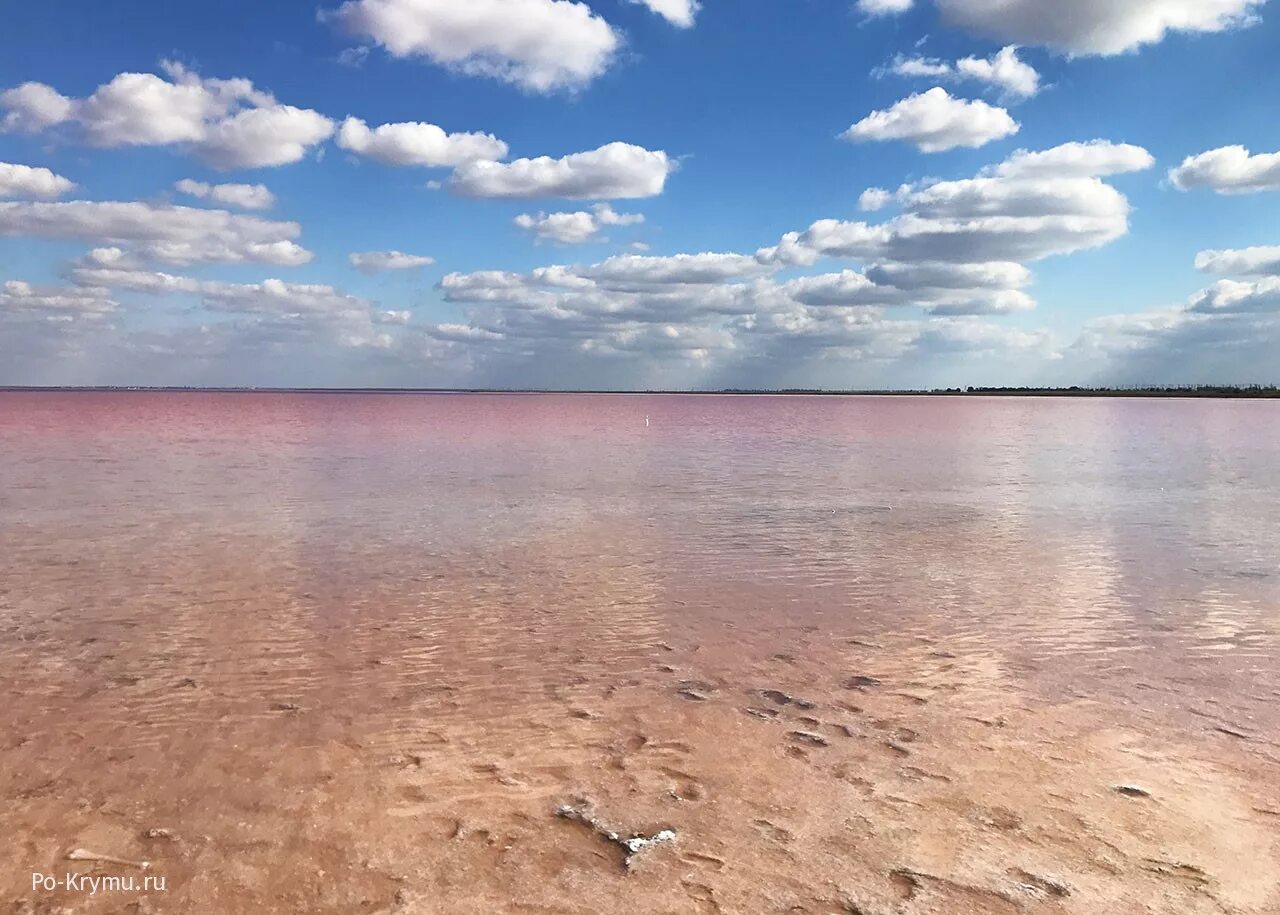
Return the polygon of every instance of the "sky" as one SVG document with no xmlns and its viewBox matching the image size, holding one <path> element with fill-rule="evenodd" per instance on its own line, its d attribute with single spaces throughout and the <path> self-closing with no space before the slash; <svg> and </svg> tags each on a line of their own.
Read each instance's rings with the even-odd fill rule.
<svg viewBox="0 0 1280 915">
<path fill-rule="evenodd" d="M 71 1 L 11 9 L 0 35 L 0 384 L 656 389 L 791 388 L 870 389 L 997 385 L 1278 383 L 1280 375 L 1280 5 L 1263 0 L 384 0 L 108 4 Z"/>
</svg>

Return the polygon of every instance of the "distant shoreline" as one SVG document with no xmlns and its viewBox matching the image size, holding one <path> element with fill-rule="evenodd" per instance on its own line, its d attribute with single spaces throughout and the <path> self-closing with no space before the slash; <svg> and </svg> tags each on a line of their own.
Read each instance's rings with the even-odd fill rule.
<svg viewBox="0 0 1280 915">
<path fill-rule="evenodd" d="M 1012 388 L 978 387 L 918 390 L 818 390 L 796 389 L 652 390 L 465 389 L 461 388 L 324 388 L 137 386 L 0 386 L 0 393 L 173 393 L 399 395 L 532 395 L 733 396 L 831 396 L 862 397 L 878 396 L 1095 398 L 1252 399 L 1280 399 L 1280 388 L 1271 385 L 1243 386 L 1185 386 L 1121 388 Z"/>
</svg>

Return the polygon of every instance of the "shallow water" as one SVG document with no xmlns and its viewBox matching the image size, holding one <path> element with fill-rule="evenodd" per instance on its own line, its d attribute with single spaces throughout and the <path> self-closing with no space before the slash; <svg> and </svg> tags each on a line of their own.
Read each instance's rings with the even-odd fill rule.
<svg viewBox="0 0 1280 915">
<path fill-rule="evenodd" d="M 623 893 L 632 911 L 1023 911 L 1047 904 L 1126 913 L 1163 897 L 1176 912 L 1280 910 L 1280 811 L 1280 712 L 1280 404 L 1246 401 L 647 396 L 0 393 L 0 831 L 13 837 L 0 891 L 31 911 L 118 911 L 120 902 L 30 891 L 29 872 L 60 868 L 71 847 L 152 860 L 171 877 L 166 893 L 128 899 L 145 911 L 610 911 Z M 620 876 L 609 844 L 554 810 L 578 802 L 645 834 L 670 825 L 681 837 Z M 1160 785 L 1145 812 L 1106 778 Z M 759 689 L 804 693 L 815 709 L 769 708 Z M 849 674 L 875 675 L 875 686 L 844 690 Z M 161 826 L 180 840 L 141 838 Z"/>
</svg>

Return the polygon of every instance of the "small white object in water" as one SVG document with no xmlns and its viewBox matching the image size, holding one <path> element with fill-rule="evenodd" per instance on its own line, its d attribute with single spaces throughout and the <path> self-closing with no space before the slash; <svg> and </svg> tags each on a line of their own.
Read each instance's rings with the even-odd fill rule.
<svg viewBox="0 0 1280 915">
<path fill-rule="evenodd" d="M 648 415 L 646 415 L 645 420 L 646 427 L 650 427 L 650 420 Z"/>
</svg>

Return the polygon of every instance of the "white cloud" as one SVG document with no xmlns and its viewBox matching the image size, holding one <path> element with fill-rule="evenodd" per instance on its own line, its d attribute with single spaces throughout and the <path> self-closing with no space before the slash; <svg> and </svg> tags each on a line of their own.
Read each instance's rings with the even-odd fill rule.
<svg viewBox="0 0 1280 915">
<path fill-rule="evenodd" d="M 900 14 L 909 11 L 912 7 L 915 0 L 857 0 L 856 7 L 859 11 L 869 16 L 876 17 Z"/>
<path fill-rule="evenodd" d="M 1040 89 L 1040 76 L 1036 70 L 1017 56 L 1017 47 L 1011 45 L 1002 49 L 990 58 L 965 57 L 953 63 L 938 59 L 898 56 L 888 67 L 875 71 L 875 75 L 890 73 L 907 77 L 923 77 L 953 81 L 973 80 L 984 83 L 1000 90 L 1004 95 L 1024 99 L 1036 95 Z"/>
<path fill-rule="evenodd" d="M 1017 288 L 1029 278 L 1020 265 L 991 265 L 985 272 L 970 266 L 885 264 L 877 280 L 856 271 L 795 279 L 779 285 L 750 267 L 750 258 L 732 254 L 705 254 L 639 259 L 615 258 L 587 267 L 551 267 L 525 274 L 492 272 L 447 275 L 440 284 L 446 300 L 471 306 L 467 323 L 442 326 L 427 332 L 466 348 L 484 369 L 499 373 L 536 371 L 535 365 L 555 364 L 560 380 L 575 365 L 595 365 L 614 379 L 623 365 L 643 366 L 646 373 L 687 368 L 699 372 L 747 367 L 754 384 L 779 382 L 793 367 L 808 373 L 827 360 L 838 360 L 846 383 L 849 367 L 866 362 L 883 370 L 898 361 L 969 355 L 1055 357 L 1051 339 L 1044 333 L 1002 329 L 962 315 L 1005 313 L 1032 307 L 1032 301 Z M 881 315 L 884 306 L 918 306 L 940 317 L 890 321 Z M 960 288 L 970 281 L 991 283 L 988 289 Z M 891 276 L 901 279 L 905 287 L 879 284 Z"/>
<path fill-rule="evenodd" d="M 786 295 L 807 306 L 820 307 L 838 306 L 849 307 L 864 305 L 870 306 L 883 304 L 883 300 L 875 295 L 876 285 L 862 273 L 851 269 L 840 272 L 795 278 L 783 286 Z"/>
<path fill-rule="evenodd" d="M 874 69 L 871 74 L 878 79 L 890 74 L 910 78 L 946 79 L 955 77 L 955 67 L 949 62 L 935 58 L 913 57 L 897 54 L 890 64 Z"/>
<path fill-rule="evenodd" d="M 0 107 L 6 110 L 6 115 L 0 122 L 0 127 L 7 131 L 37 133 L 49 127 L 71 119 L 74 111 L 74 102 L 42 83 L 28 82 L 0 93 Z"/>
<path fill-rule="evenodd" d="M 696 14 L 700 8 L 699 0 L 631 0 L 631 2 L 643 5 L 678 27 L 687 28 L 693 26 Z"/>
<path fill-rule="evenodd" d="M 333 122 L 317 112 L 286 105 L 274 105 L 269 107 L 248 109 L 211 125 L 196 148 L 198 156 L 214 167 L 221 169 L 275 167 L 300 161 L 310 149 L 330 137 L 333 132 Z"/>
<path fill-rule="evenodd" d="M 1280 311 L 1280 276 L 1270 276 L 1254 281 L 1246 282 L 1231 280 L 1220 280 L 1196 295 L 1189 306 L 1189 311 L 1212 314 L 1241 314 L 1275 312 Z"/>
<path fill-rule="evenodd" d="M 729 253 L 700 253 L 663 256 L 622 255 L 611 257 L 596 265 L 575 271 L 578 275 L 606 285 L 645 285 L 718 283 L 758 275 L 767 271 L 754 257 Z"/>
<path fill-rule="evenodd" d="M 140 270 L 109 252 L 101 252 L 107 256 L 92 255 L 72 271 L 72 280 L 86 291 L 111 289 L 155 295 L 196 295 L 208 312 L 250 317 L 248 328 L 256 328 L 266 339 L 319 335 L 349 346 L 378 344 L 382 337 L 374 326 L 406 324 L 409 317 L 407 312 L 374 310 L 370 302 L 325 284 L 292 283 L 273 278 L 254 283 L 235 283 Z"/>
<path fill-rule="evenodd" d="M 1280 189 L 1280 152 L 1253 155 L 1245 146 L 1235 145 L 1211 150 L 1188 158 L 1178 167 L 1170 171 L 1169 179 L 1178 189 L 1209 188 L 1221 194 L 1246 194 Z"/>
<path fill-rule="evenodd" d="M 71 278 L 83 288 L 101 288 L 153 294 L 186 294 L 199 292 L 206 284 L 215 285 L 210 281 L 202 281 L 194 278 L 138 269 L 126 259 L 113 259 L 101 255 L 121 252 L 108 250 L 93 253 L 71 271 Z"/>
<path fill-rule="evenodd" d="M 192 294 L 201 296 L 206 309 L 228 313 L 301 314 L 341 316 L 353 314 L 368 315 L 370 303 L 328 285 L 291 283 L 278 279 L 269 279 L 249 284 L 197 279 L 192 277 L 140 270 L 92 256 L 72 271 L 72 279 L 84 289 L 112 289 L 152 294 Z"/>
<path fill-rule="evenodd" d="M 518 215 L 513 221 L 516 226 L 530 233 L 537 239 L 552 241 L 561 244 L 581 244 L 599 239 L 604 228 L 612 226 L 629 226 L 641 224 L 646 220 L 642 214 L 619 214 L 607 203 L 596 204 L 590 211 L 525 214 Z"/>
<path fill-rule="evenodd" d="M 57 174 L 46 168 L 0 162 L 0 198 L 24 197 L 53 198 L 69 192 L 76 187 L 75 183 L 64 177 Z"/>
<path fill-rule="evenodd" d="M 368 302 L 327 285 L 290 283 L 277 279 L 268 279 L 256 284 L 240 284 L 213 282 L 202 282 L 200 290 L 204 297 L 206 307 L 213 310 L 237 313 L 291 314 L 308 313 L 341 316 L 348 314 L 368 316 Z"/>
<path fill-rule="evenodd" d="M 390 251 L 364 252 L 351 253 L 348 258 L 351 265 L 362 272 L 371 274 L 389 270 L 404 270 L 422 267 L 435 263 L 432 257 L 408 254 L 398 251 Z"/>
<path fill-rule="evenodd" d="M 170 68 L 169 72 L 177 78 L 172 82 L 152 73 L 121 73 L 76 105 L 75 116 L 92 145 L 106 147 L 162 145 L 199 142 L 204 136 L 209 122 L 227 116 L 234 107 L 254 92 L 247 82 L 212 91 L 185 71 Z"/>
<path fill-rule="evenodd" d="M 859 209 L 864 212 L 874 212 L 883 209 L 893 201 L 894 195 L 885 189 L 875 187 L 864 190 L 859 197 L 858 204 Z"/>
<path fill-rule="evenodd" d="M 9 128 L 35 132 L 60 123 L 75 122 L 88 144 L 103 147 L 182 145 L 216 168 L 251 168 L 277 166 L 298 161 L 333 132 L 333 122 L 317 112 L 277 103 L 270 94 L 260 91 L 247 79 L 204 79 L 176 62 L 166 61 L 160 65 L 169 79 L 150 73 L 121 73 L 83 100 L 67 99 L 48 86 L 31 82 L 0 94 L 0 106 L 8 110 L 3 123 Z"/>
<path fill-rule="evenodd" d="M 1035 308 L 1035 301 L 1019 288 L 1030 280 L 1029 272 L 1017 264 L 966 265 L 930 264 L 890 264 L 875 265 L 864 272 L 851 270 L 797 278 L 782 285 L 780 290 L 798 302 L 810 307 L 877 308 L 885 306 L 915 306 L 937 315 L 993 315 L 1029 311 Z"/>
<path fill-rule="evenodd" d="M 988 59 L 969 57 L 958 60 L 955 65 L 957 74 L 962 78 L 968 78 L 995 86 L 1007 94 L 1021 98 L 1029 98 L 1037 94 L 1040 88 L 1040 77 L 1035 69 L 1018 58 L 1016 46 L 1007 46 Z"/>
<path fill-rule="evenodd" d="M 183 179 L 175 183 L 174 187 L 178 192 L 201 199 L 206 199 L 221 204 L 252 210 L 261 210 L 270 209 L 275 203 L 275 197 L 264 184 L 237 184 L 231 183 L 214 185 L 189 179 Z"/>
<path fill-rule="evenodd" d="M 1156 163 L 1148 150 L 1129 144 L 1117 144 L 1100 138 L 1086 142 L 1070 142 L 1045 151 L 1033 152 L 1019 149 L 991 172 L 997 176 L 1011 178 L 1034 178 L 1103 177 L 1148 169 Z"/>
<path fill-rule="evenodd" d="M 887 259 L 898 262 L 986 263 L 1031 261 L 1103 245 L 1126 234 L 1130 207 L 1125 197 L 1094 174 L 1111 174 L 1150 166 L 1150 156 L 1142 149 L 1097 141 L 1087 144 L 1068 144 L 1038 153 L 1020 151 L 972 179 L 940 182 L 900 191 L 905 212 L 880 225 L 821 219 L 804 232 L 789 233 L 775 246 L 762 249 L 756 256 L 764 263 L 807 266 L 823 256 L 867 260 Z"/>
<path fill-rule="evenodd" d="M 974 322 L 970 316 L 1004 314 L 1032 309 L 1035 303 L 1022 289 L 1031 281 L 1030 272 L 1019 263 L 878 262 L 865 269 L 798 278 L 779 284 L 769 277 L 779 265 L 736 253 L 701 253 L 651 257 L 615 256 L 593 265 L 544 267 L 525 274 L 492 271 L 446 275 L 439 284 L 447 301 L 470 306 L 467 325 L 450 325 L 447 339 L 470 347 L 492 365 L 554 355 L 559 366 L 588 355 L 593 359 L 642 358 L 656 364 L 693 361 L 708 368 L 731 359 L 790 361 L 803 358 L 894 359 L 909 353 L 1034 351 L 1048 354 L 1046 335 L 1004 330 Z M 888 308 L 918 308 L 935 317 L 908 321 L 885 321 L 881 311 Z"/>
<path fill-rule="evenodd" d="M 935 87 L 923 93 L 913 95 L 885 110 L 875 111 L 848 129 L 841 137 L 855 142 L 868 141 L 903 140 L 914 143 L 922 152 L 935 153 L 959 147 L 975 148 L 1016 133 L 1020 126 L 1005 109 L 992 106 L 980 100 L 967 101 L 954 98 L 943 88 Z"/>
<path fill-rule="evenodd" d="M 0 284 L 0 323 L 16 318 L 34 318 L 46 321 L 61 322 L 74 320 L 78 318 L 97 318 L 118 310 L 118 304 L 110 299 L 103 288 L 59 287 L 36 287 L 24 281 L 9 280 Z"/>
<path fill-rule="evenodd" d="M 622 41 L 605 20 L 594 14 L 586 4 L 569 0 L 382 0 L 350 0 L 325 17 L 335 19 L 348 33 L 374 40 L 395 57 L 423 56 L 439 64 L 467 74 L 495 77 L 535 92 L 580 88 L 602 74 L 611 63 Z"/>
<path fill-rule="evenodd" d="M 1162 308 L 1140 313 L 1111 315 L 1090 321 L 1071 350 L 1081 358 L 1102 358 L 1108 376 L 1123 382 L 1230 383 L 1246 384 L 1274 381 L 1275 355 L 1280 344 L 1280 247 L 1255 247 L 1235 250 L 1203 250 L 1196 258 L 1196 268 L 1207 272 L 1252 277 L 1247 281 L 1222 279 L 1197 292 L 1182 307 Z"/>
<path fill-rule="evenodd" d="M 931 262 L 901 263 L 887 262 L 874 265 L 866 271 L 867 277 L 880 286 L 892 286 L 901 290 L 940 289 L 1019 289 L 1031 283 L 1031 272 L 1020 263 L 999 261 L 976 263 L 947 263 Z"/>
<path fill-rule="evenodd" d="M 464 342 L 473 342 L 479 340 L 503 340 L 503 334 L 464 324 L 445 323 L 435 325 L 428 329 L 428 333 L 437 339 Z"/>
<path fill-rule="evenodd" d="M 892 223 L 878 226 L 862 222 L 847 222 L 831 219 L 823 219 L 815 222 L 804 232 L 786 233 L 776 246 L 760 249 L 755 256 L 763 263 L 784 266 L 812 266 L 820 257 L 827 256 L 866 260 L 881 256 L 892 237 Z"/>
<path fill-rule="evenodd" d="M 912 216 L 930 220 L 977 220 L 990 218 L 1035 219 L 1048 216 L 1063 217 L 1125 216 L 1128 211 L 1127 203 L 1117 190 L 1097 179 L 1074 177 L 1062 178 L 997 178 L 985 177 L 939 182 L 914 193 L 908 200 Z"/>
<path fill-rule="evenodd" d="M 667 176 L 677 167 L 664 151 L 652 151 L 630 144 L 614 142 L 592 151 L 573 154 L 557 159 L 546 157 L 518 159 L 509 163 L 482 161 L 464 163 L 455 170 L 449 185 L 454 191 L 465 196 L 503 198 L 561 197 L 572 199 L 609 199 L 650 197 L 662 193 Z"/>
<path fill-rule="evenodd" d="M 1058 0 L 934 0 L 948 22 L 988 36 L 1024 45 L 1044 45 L 1075 54 L 1113 55 L 1162 40 L 1168 32 L 1215 32 L 1252 23 L 1266 0 Z"/>
<path fill-rule="evenodd" d="M 1219 280 L 1192 297 L 1184 312 L 1187 321 L 1193 320 L 1195 316 L 1219 316 L 1214 320 L 1239 320 L 1232 316 L 1271 315 L 1280 314 L 1280 246 L 1259 246 L 1244 249 L 1202 251 L 1197 256 L 1195 264 L 1200 271 L 1237 276 L 1251 277 L 1246 281 L 1227 279 Z M 1275 333 L 1276 327 L 1267 327 L 1268 333 Z"/>
<path fill-rule="evenodd" d="M 43 379 L 42 371 L 61 366 L 67 357 L 72 357 L 86 346 L 111 337 L 116 329 L 120 307 L 103 288 L 36 286 L 20 280 L 0 281 L 0 370 L 16 383 L 31 383 L 32 377 Z M 38 374 L 13 374 L 12 370 L 25 362 L 29 363 L 27 370 Z"/>
<path fill-rule="evenodd" d="M 433 167 L 454 166 L 477 160 L 496 160 L 504 158 L 508 151 L 508 145 L 490 134 L 478 133 L 448 133 L 434 124 L 418 122 L 384 124 L 371 129 L 360 119 L 348 116 L 339 129 L 336 142 L 339 147 L 392 165 Z"/>
<path fill-rule="evenodd" d="M 301 232 L 297 223 L 271 221 L 224 211 L 172 206 L 158 206 L 140 202 L 105 202 L 73 201 L 56 203 L 0 202 L 0 237 L 38 237 L 132 246 L 142 258 L 173 264 L 258 262 L 295 267 L 310 261 L 313 255 L 293 241 Z"/>
<path fill-rule="evenodd" d="M 1201 251 L 1196 257 L 1195 264 L 1197 269 L 1205 272 L 1238 276 L 1280 276 L 1280 246 L 1259 246 L 1242 249 L 1212 250 Z"/>
</svg>

